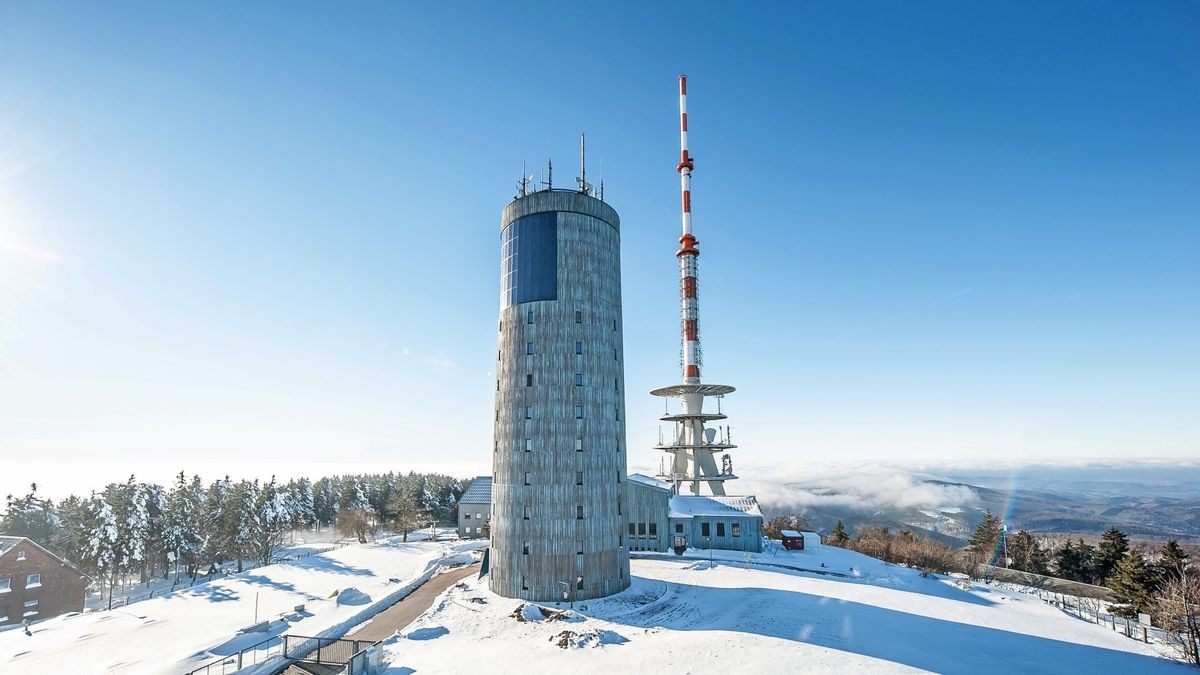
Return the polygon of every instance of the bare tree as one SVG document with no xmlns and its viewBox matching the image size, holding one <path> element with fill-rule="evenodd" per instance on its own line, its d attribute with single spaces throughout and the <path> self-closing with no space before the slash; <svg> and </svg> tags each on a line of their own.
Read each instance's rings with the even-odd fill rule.
<svg viewBox="0 0 1200 675">
<path fill-rule="evenodd" d="M 1200 667 L 1200 569 L 1193 568 L 1185 569 L 1181 567 L 1180 573 L 1167 578 L 1155 596 L 1152 610 L 1154 622 L 1165 630 L 1167 642 L 1181 658 L 1195 666 Z"/>
<path fill-rule="evenodd" d="M 338 512 L 336 519 L 336 527 L 341 534 L 348 537 L 356 537 L 359 543 L 367 543 L 367 535 L 371 528 L 371 523 L 367 511 L 362 508 L 349 508 Z"/>
<path fill-rule="evenodd" d="M 418 528 L 424 519 L 424 514 L 416 500 L 409 494 L 402 492 L 397 492 L 391 496 L 386 507 L 389 524 L 403 536 L 403 541 L 407 541 L 408 534 Z"/>
</svg>

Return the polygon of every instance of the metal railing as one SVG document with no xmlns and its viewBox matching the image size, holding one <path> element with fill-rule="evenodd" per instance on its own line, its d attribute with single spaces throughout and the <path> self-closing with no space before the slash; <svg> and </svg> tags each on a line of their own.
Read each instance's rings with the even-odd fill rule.
<svg viewBox="0 0 1200 675">
<path fill-rule="evenodd" d="M 355 675 L 366 672 L 370 648 L 376 645 L 378 641 L 358 640 L 346 638 L 327 638 L 286 634 L 271 637 L 238 652 L 206 664 L 187 673 L 187 675 L 226 675 L 234 673 L 243 668 L 263 663 L 272 658 L 281 657 L 288 660 L 325 665 L 346 665 L 345 672 Z"/>
</svg>

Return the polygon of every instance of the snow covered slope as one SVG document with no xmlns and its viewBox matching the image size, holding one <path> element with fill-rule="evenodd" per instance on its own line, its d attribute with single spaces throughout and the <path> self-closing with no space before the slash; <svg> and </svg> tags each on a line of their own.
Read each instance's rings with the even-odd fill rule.
<svg viewBox="0 0 1200 675">
<path fill-rule="evenodd" d="M 6 675 L 58 673 L 181 673 L 278 633 L 313 635 L 350 619 L 439 565 L 468 561 L 457 551 L 479 547 L 478 542 L 452 545 L 422 542 L 402 543 L 396 538 L 374 544 L 351 546 L 297 561 L 262 567 L 115 610 L 58 617 L 33 625 L 31 637 L 18 630 L 0 632 L 0 672 Z M 273 619 L 270 632 L 235 637 L 238 630 L 254 622 L 256 600 L 259 620 Z M 357 588 L 354 602 L 338 602 L 331 594 Z M 305 604 L 306 613 L 282 620 L 298 604 Z"/>
<path fill-rule="evenodd" d="M 541 612 L 519 609 L 522 602 L 490 594 L 485 585 L 470 580 L 450 589 L 429 612 L 386 647 L 390 673 L 518 673 L 541 672 L 600 673 L 696 673 L 895 672 L 930 671 L 950 673 L 1123 673 L 1187 675 L 1190 669 L 1157 656 L 1153 647 L 1062 613 L 1033 596 L 945 578 L 922 578 L 918 572 L 844 550 L 825 546 L 822 550 L 755 556 L 748 567 L 741 554 L 724 555 L 711 570 L 707 559 L 642 559 L 632 562 L 633 584 L 629 590 L 601 601 L 591 601 L 561 619 L 539 619 Z M 757 562 L 809 567 L 824 574 L 798 572 Z"/>
</svg>

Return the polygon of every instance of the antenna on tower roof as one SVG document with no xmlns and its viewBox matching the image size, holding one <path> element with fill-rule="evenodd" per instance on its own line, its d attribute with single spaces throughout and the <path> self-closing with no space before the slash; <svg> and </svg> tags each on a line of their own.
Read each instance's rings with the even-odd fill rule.
<svg viewBox="0 0 1200 675">
<path fill-rule="evenodd" d="M 577 178 L 577 182 L 579 186 L 579 192 L 584 194 L 591 195 L 595 192 L 592 186 L 586 182 L 585 146 L 585 132 L 581 132 L 580 137 L 580 174 Z"/>
<path fill-rule="evenodd" d="M 601 157 L 600 162 L 600 166 L 599 170 L 600 174 L 600 179 L 599 198 L 602 202 L 604 199 L 604 190 L 603 167 L 603 161 Z"/>
</svg>

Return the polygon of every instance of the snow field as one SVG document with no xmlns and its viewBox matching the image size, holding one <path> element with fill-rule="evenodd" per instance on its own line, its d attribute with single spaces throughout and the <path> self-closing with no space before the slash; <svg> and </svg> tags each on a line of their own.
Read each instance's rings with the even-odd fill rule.
<svg viewBox="0 0 1200 675">
<path fill-rule="evenodd" d="M 718 552 L 711 570 L 706 551 L 701 559 L 634 559 L 632 587 L 612 597 L 576 605 L 576 611 L 558 620 L 536 620 L 538 613 L 525 608 L 522 622 L 513 616 L 523 602 L 490 594 L 484 581 L 467 580 L 449 589 L 433 608 L 385 646 L 386 673 L 670 672 L 675 673 L 914 672 L 1133 673 L 1185 675 L 1187 668 L 1157 655 L 1155 648 L 1074 618 L 1031 596 L 945 578 L 922 578 L 918 572 L 830 546 L 817 551 L 753 556 L 748 569 L 742 555 Z M 755 564 L 768 561 L 847 575 L 842 577 L 806 573 Z M 541 603 L 550 609 L 565 609 L 565 604 Z"/>
<path fill-rule="evenodd" d="M 373 544 L 351 546 L 292 562 L 257 568 L 112 611 L 67 615 L 34 624 L 31 637 L 18 630 L 0 633 L 0 671 L 8 675 L 54 673 L 182 673 L 277 634 L 323 635 L 360 623 L 424 577 L 431 576 L 439 567 L 466 562 L 479 543 L 400 542 L 398 537 Z M 269 632 L 237 636 L 238 630 L 254 623 L 256 600 L 259 620 L 272 620 Z M 333 593 L 353 589 L 362 594 L 354 603 L 339 603 Z M 305 604 L 304 614 L 293 614 L 294 606 Z"/>
</svg>

